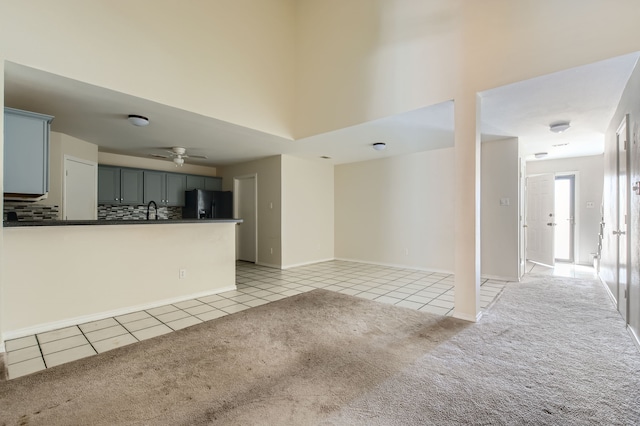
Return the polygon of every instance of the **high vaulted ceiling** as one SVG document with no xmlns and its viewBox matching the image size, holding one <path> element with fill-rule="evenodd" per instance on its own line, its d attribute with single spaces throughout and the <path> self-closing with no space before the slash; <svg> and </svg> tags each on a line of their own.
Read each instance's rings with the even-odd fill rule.
<svg viewBox="0 0 640 426">
<path fill-rule="evenodd" d="M 8 62 L 5 67 L 5 105 L 55 116 L 51 129 L 98 145 L 100 151 L 146 157 L 174 146 L 186 147 L 190 154 L 203 155 L 208 159 L 188 159 L 194 164 L 220 166 L 243 162 L 273 155 L 287 154 L 309 158 L 331 157 L 327 160 L 336 165 L 453 146 L 453 102 L 447 102 L 314 136 L 294 141 L 84 83 Z M 640 54 L 636 53 L 481 92 L 482 118 L 481 128 L 484 140 L 517 136 L 523 144 L 523 155 L 530 160 L 535 152 L 548 152 L 548 159 L 601 154 L 604 146 L 604 133 Z M 151 124 L 146 127 L 134 127 L 126 120 L 127 114 L 139 114 L 149 117 Z M 550 133 L 549 126 L 552 122 L 571 121 L 571 129 L 562 134 Z M 374 151 L 370 146 L 375 142 L 386 142 L 386 151 Z"/>
</svg>

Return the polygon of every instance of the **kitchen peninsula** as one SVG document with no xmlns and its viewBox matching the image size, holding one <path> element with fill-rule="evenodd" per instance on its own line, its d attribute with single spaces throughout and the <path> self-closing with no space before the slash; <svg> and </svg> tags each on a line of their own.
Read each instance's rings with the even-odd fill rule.
<svg viewBox="0 0 640 426">
<path fill-rule="evenodd" d="M 10 339 L 67 326 L 123 314 L 235 289 L 235 226 L 243 221 L 238 219 L 206 220 L 184 220 L 74 221 L 4 222 L 4 245 L 3 288 L 5 329 L 4 338 Z"/>
</svg>

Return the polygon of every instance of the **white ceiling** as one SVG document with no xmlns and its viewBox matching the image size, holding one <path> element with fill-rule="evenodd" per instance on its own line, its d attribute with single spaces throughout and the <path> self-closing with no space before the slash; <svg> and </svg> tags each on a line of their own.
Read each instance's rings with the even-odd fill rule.
<svg viewBox="0 0 640 426">
<path fill-rule="evenodd" d="M 55 116 L 51 129 L 98 145 L 100 151 L 145 157 L 173 146 L 187 147 L 189 153 L 208 156 L 207 160 L 189 159 L 194 164 L 222 166 L 280 154 L 288 154 L 308 158 L 330 157 L 327 161 L 338 164 L 367 160 L 453 146 L 453 102 L 446 102 L 342 129 L 294 141 L 124 94 L 11 63 L 5 63 L 5 105 Z M 604 140 L 603 136 L 640 53 L 636 53 L 482 92 L 482 126 L 483 140 L 517 136 L 522 141 L 525 155 L 541 152 L 549 152 L 547 159 L 600 154 L 603 150 Z M 126 120 L 127 114 L 139 114 L 149 117 L 151 124 L 146 127 L 134 127 Z M 553 134 L 548 129 L 549 124 L 561 120 L 571 121 L 572 128 L 563 134 Z M 385 151 L 374 151 L 370 145 L 379 141 L 388 143 Z M 569 143 L 557 148 L 551 145 Z"/>
</svg>

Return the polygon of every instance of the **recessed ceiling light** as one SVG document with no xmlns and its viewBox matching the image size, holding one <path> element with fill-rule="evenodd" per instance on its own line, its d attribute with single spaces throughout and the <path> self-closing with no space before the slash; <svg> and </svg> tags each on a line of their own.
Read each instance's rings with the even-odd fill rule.
<svg viewBox="0 0 640 426">
<path fill-rule="evenodd" d="M 146 117 L 139 115 L 128 115 L 128 121 L 132 124 L 140 127 L 147 126 L 149 123 L 149 119 Z"/>
<path fill-rule="evenodd" d="M 539 152 L 534 154 L 535 158 L 543 158 L 547 156 L 549 154 L 546 152 Z"/>
<path fill-rule="evenodd" d="M 568 122 L 555 122 L 557 123 L 552 123 L 549 128 L 551 132 L 556 133 L 561 133 L 569 129 L 570 127 L 570 123 Z"/>
<path fill-rule="evenodd" d="M 377 151 L 381 151 L 385 149 L 386 149 L 386 143 L 382 142 L 377 142 L 372 144 L 373 149 Z"/>
</svg>

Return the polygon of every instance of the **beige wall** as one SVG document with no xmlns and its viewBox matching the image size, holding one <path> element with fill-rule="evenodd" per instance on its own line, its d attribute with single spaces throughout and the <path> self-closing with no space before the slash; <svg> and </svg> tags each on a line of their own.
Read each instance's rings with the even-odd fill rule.
<svg viewBox="0 0 640 426">
<path fill-rule="evenodd" d="M 4 228 L 3 304 L 0 309 L 3 320 L 3 337 L 9 338 L 119 314 L 235 288 L 235 223 L 211 224 L 192 224 L 122 225 Z M 180 268 L 186 269 L 186 278 L 178 279 Z"/>
<path fill-rule="evenodd" d="M 597 250 L 599 227 L 601 219 L 601 211 L 603 188 L 603 155 L 564 159 L 527 162 L 527 176 L 545 173 L 565 174 L 569 172 L 576 172 L 575 218 L 576 222 L 575 227 L 576 238 L 575 245 L 575 262 L 584 265 L 593 265 L 593 255 Z M 594 202 L 594 208 L 587 208 L 586 202 Z"/>
<path fill-rule="evenodd" d="M 640 29 L 637 24 L 640 13 L 636 0 L 618 0 L 614 6 L 607 0 L 588 1 L 578 0 L 525 0 L 516 2 L 509 0 L 436 0 L 426 1 L 404 0 L 299 0 L 297 11 L 297 84 L 295 138 L 328 131 L 460 97 L 462 93 L 476 92 L 635 51 L 640 50 Z"/>
<path fill-rule="evenodd" d="M 215 167 L 210 167 L 184 163 L 186 164 L 178 168 L 171 160 L 161 160 L 150 158 L 135 157 L 110 153 L 100 152 L 98 155 L 98 163 L 102 165 L 107 165 L 145 169 L 190 174 L 209 176 L 217 176 Z"/>
<path fill-rule="evenodd" d="M 89 2 L 80 0 L 8 0 L 2 2 L 0 29 L 3 59 L 52 73 L 244 126 L 286 137 L 290 136 L 294 70 L 294 0 L 222 0 L 214 1 L 194 0 L 187 3 L 168 0 L 94 0 Z"/>
<path fill-rule="evenodd" d="M 244 163 L 233 166 L 219 168 L 219 176 L 223 176 L 223 189 L 233 191 L 234 177 L 255 175 L 257 183 L 257 214 L 258 220 L 257 263 L 264 265 L 280 268 L 282 264 L 282 189 L 281 177 L 282 161 L 281 156 L 275 156 L 261 160 Z M 273 247 L 273 253 L 270 252 Z"/>
<path fill-rule="evenodd" d="M 482 142 L 481 147 L 481 270 L 482 276 L 508 280 L 519 280 L 519 235 L 520 231 L 519 214 L 519 143 L 517 138 L 510 138 L 496 141 Z M 509 205 L 500 205 L 503 199 L 509 199 Z"/>
<path fill-rule="evenodd" d="M 335 166 L 335 248 L 336 258 L 410 267 L 435 271 L 453 272 L 454 252 L 453 149 L 449 148 L 378 160 Z"/>
<path fill-rule="evenodd" d="M 282 267 L 289 267 L 321 261 L 334 259 L 334 169 L 333 165 L 323 160 L 309 160 L 283 155 L 282 160 Z"/>
<path fill-rule="evenodd" d="M 617 237 L 611 233 L 616 227 L 616 208 L 617 204 L 616 191 L 616 133 L 625 115 L 629 113 L 631 142 L 628 152 L 630 161 L 629 174 L 629 181 L 632 187 L 635 182 L 640 182 L 640 105 L 638 101 L 640 97 L 640 67 L 636 66 L 622 96 L 616 112 L 606 133 L 604 163 L 604 218 L 605 224 L 602 259 L 600 276 L 607 283 L 613 294 L 617 297 L 616 283 L 617 279 L 616 261 Z M 635 334 L 637 342 L 640 334 L 640 196 L 630 189 L 629 202 L 630 209 L 628 220 L 629 226 L 626 230 L 630 248 L 628 287 L 629 310 L 628 315 L 629 329 Z"/>
</svg>

